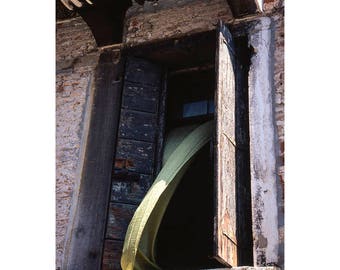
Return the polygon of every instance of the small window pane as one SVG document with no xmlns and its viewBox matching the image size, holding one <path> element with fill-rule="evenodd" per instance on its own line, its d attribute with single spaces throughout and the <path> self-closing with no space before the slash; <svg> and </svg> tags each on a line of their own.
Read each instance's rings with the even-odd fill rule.
<svg viewBox="0 0 340 270">
<path fill-rule="evenodd" d="M 194 102 L 184 104 L 183 107 L 183 117 L 191 117 L 196 116 L 203 115 L 207 114 L 207 110 L 208 106 L 207 100 L 202 101 Z"/>
<path fill-rule="evenodd" d="M 215 107 L 214 100 L 209 100 L 208 103 L 208 114 L 216 112 L 215 111 Z"/>
</svg>

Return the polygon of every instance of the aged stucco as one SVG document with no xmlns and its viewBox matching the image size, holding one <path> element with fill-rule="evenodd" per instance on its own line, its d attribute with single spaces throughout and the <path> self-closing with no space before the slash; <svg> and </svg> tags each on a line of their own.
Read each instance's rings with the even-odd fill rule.
<svg viewBox="0 0 340 270">
<path fill-rule="evenodd" d="M 278 225 L 277 192 L 277 185 L 278 181 L 276 163 L 276 150 L 275 145 L 276 139 L 274 116 L 273 64 L 273 47 L 272 33 L 273 29 L 272 20 L 266 16 L 255 21 L 250 33 L 250 38 L 249 42 L 254 50 L 254 54 L 251 59 L 251 65 L 249 75 L 249 111 L 250 145 L 251 181 L 252 192 L 254 255 L 256 265 L 265 265 L 269 263 L 278 263 L 278 250 L 279 246 Z"/>
<path fill-rule="evenodd" d="M 61 267 L 64 253 L 65 240 L 69 226 L 72 206 L 72 199 L 80 178 L 82 153 L 83 145 L 86 138 L 84 131 L 87 122 L 88 114 L 86 114 L 89 101 L 92 77 L 97 61 L 98 56 L 95 50 L 96 46 L 91 32 L 81 17 L 57 23 L 56 40 L 56 106 L 56 268 Z"/>
</svg>

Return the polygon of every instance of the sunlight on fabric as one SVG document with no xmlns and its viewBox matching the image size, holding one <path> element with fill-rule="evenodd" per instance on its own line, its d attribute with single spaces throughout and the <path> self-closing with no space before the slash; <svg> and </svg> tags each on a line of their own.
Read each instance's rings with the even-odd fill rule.
<svg viewBox="0 0 340 270">
<path fill-rule="evenodd" d="M 121 261 L 122 270 L 159 270 L 160 268 L 157 264 L 155 257 L 155 243 L 158 230 L 167 207 L 182 177 L 189 167 L 194 158 L 201 148 L 210 141 L 213 131 L 213 121 L 209 121 L 193 129 L 193 126 L 187 127 L 187 134 L 181 142 L 179 143 L 175 131 L 167 142 L 171 144 L 173 149 L 167 149 L 167 153 L 171 153 L 157 177 L 154 183 L 137 209 L 130 223 L 126 234 Z M 178 132 L 178 136 L 183 137 L 184 132 L 182 127 Z M 176 139 L 176 143 L 170 142 Z"/>
</svg>

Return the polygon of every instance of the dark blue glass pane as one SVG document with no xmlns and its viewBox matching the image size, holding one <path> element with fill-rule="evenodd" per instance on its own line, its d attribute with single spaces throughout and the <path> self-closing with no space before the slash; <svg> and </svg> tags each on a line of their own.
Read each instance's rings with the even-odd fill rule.
<svg viewBox="0 0 340 270">
<path fill-rule="evenodd" d="M 184 104 L 183 107 L 183 118 L 196 116 L 203 115 L 207 114 L 208 106 L 208 101 L 206 100 L 202 101 L 194 102 Z"/>
<path fill-rule="evenodd" d="M 209 115 L 210 113 L 214 113 L 215 111 L 215 109 L 214 100 L 209 100 L 208 103 L 208 111 Z"/>
</svg>

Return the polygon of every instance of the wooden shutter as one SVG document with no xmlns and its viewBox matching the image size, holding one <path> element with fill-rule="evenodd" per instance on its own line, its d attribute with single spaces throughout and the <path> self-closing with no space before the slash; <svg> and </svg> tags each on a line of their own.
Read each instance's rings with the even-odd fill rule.
<svg viewBox="0 0 340 270">
<path fill-rule="evenodd" d="M 226 25 L 220 22 L 217 31 L 216 68 L 216 72 L 215 111 L 216 131 L 214 140 L 215 158 L 215 205 L 214 232 L 214 257 L 221 262 L 230 266 L 237 266 L 238 262 L 237 263 L 236 212 L 236 159 L 235 118 L 235 53 L 233 41 L 231 34 Z"/>
<path fill-rule="evenodd" d="M 120 264 L 120 260 L 123 243 L 128 225 L 136 209 L 152 184 L 157 173 L 157 159 L 161 146 L 160 142 L 163 135 L 163 127 L 164 121 L 162 112 L 164 109 L 161 103 L 163 98 L 162 75 L 162 67 L 145 59 L 128 56 L 126 61 L 120 112 L 120 118 L 117 138 L 115 159 L 113 164 L 113 169 L 111 195 L 108 214 L 103 261 L 103 269 L 117 270 L 121 269 Z M 121 248 L 111 248 L 117 246 Z"/>
</svg>

